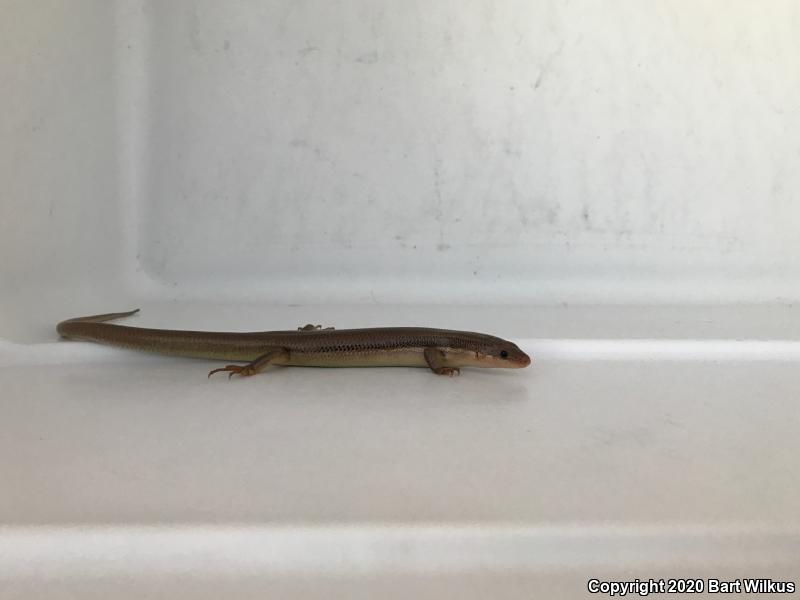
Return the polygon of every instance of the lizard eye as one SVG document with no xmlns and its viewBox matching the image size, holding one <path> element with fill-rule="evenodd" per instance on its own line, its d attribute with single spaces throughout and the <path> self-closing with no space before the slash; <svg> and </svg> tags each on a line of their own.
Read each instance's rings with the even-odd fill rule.
<svg viewBox="0 0 800 600">
<path fill-rule="evenodd" d="M 508 358 L 508 352 L 505 350 L 504 350 L 500 352 L 500 357 L 504 359 Z"/>
</svg>

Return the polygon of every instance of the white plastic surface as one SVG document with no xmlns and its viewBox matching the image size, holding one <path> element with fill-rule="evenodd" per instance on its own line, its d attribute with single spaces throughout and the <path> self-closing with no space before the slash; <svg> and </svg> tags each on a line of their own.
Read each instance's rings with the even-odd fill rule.
<svg viewBox="0 0 800 600">
<path fill-rule="evenodd" d="M 795 580 L 800 572 L 800 383 L 799 267 L 800 127 L 800 10 L 793 2 L 559 2 L 172 2 L 7 2 L 0 20 L 0 528 L 0 598 L 439 597 L 584 597 L 588 578 L 765 577 Z M 515 340 L 535 357 L 532 368 L 519 372 L 466 371 L 452 380 L 414 369 L 282 369 L 248 380 L 206 380 L 211 362 L 152 357 L 55 339 L 54 324 L 65 317 L 142 307 L 130 325 L 229 330 L 290 328 L 310 322 L 339 326 L 428 325 L 485 331 Z"/>
</svg>

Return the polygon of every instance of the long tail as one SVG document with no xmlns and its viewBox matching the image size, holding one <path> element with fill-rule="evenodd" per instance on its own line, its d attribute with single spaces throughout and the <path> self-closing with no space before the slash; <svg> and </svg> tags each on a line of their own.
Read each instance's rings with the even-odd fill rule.
<svg viewBox="0 0 800 600">
<path fill-rule="evenodd" d="M 138 308 L 133 310 L 125 312 L 111 313 L 73 318 L 58 323 L 56 328 L 59 335 L 65 338 L 72 338 L 76 332 L 72 325 L 82 323 L 98 323 L 130 316 L 140 311 Z"/>
</svg>

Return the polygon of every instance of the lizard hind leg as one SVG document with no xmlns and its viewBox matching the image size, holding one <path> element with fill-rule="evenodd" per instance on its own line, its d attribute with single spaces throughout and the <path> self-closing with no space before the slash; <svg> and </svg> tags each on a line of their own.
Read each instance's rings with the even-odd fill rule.
<svg viewBox="0 0 800 600">
<path fill-rule="evenodd" d="M 244 365 L 227 365 L 223 367 L 215 369 L 209 372 L 208 377 L 218 372 L 228 372 L 229 379 L 234 375 L 238 375 L 244 377 L 254 375 L 264 370 L 279 358 L 288 358 L 288 351 L 284 348 L 274 348 L 263 354 L 252 361 Z"/>
</svg>

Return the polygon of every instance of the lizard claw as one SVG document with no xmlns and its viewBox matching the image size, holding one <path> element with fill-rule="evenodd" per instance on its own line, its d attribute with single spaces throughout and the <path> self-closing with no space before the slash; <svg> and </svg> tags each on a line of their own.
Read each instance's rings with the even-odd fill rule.
<svg viewBox="0 0 800 600">
<path fill-rule="evenodd" d="M 228 372 L 229 379 L 235 374 L 242 376 L 249 376 L 254 374 L 254 369 L 253 371 L 251 364 L 245 365 L 228 365 L 224 367 L 218 368 L 213 370 L 208 373 L 209 378 L 214 374 L 218 372 Z"/>
<path fill-rule="evenodd" d="M 460 369 L 453 367 L 441 367 L 433 371 L 439 375 L 446 375 L 451 377 L 455 376 L 460 375 Z"/>
</svg>

